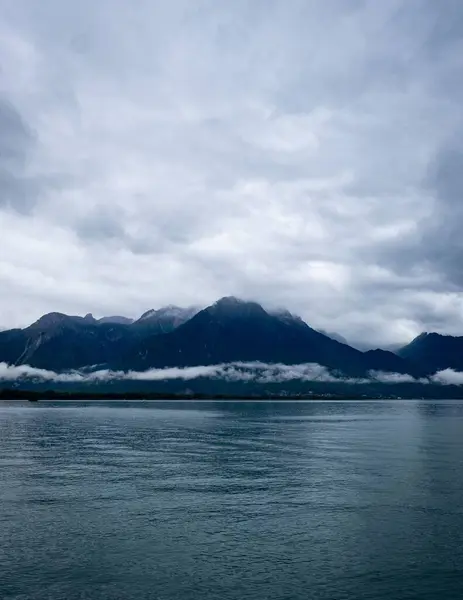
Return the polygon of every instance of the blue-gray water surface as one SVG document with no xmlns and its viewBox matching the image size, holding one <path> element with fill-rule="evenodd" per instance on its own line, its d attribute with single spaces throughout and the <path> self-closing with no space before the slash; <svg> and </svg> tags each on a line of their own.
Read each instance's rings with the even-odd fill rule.
<svg viewBox="0 0 463 600">
<path fill-rule="evenodd" d="M 0 404 L 0 598 L 20 600 L 157 600 L 222 599 L 432 600 L 463 599 L 463 402 L 400 402 L 227 403 L 76 403 Z"/>
</svg>

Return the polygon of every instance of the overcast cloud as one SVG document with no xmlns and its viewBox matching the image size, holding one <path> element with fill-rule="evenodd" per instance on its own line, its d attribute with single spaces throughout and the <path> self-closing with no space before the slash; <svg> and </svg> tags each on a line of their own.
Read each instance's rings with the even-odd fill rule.
<svg viewBox="0 0 463 600">
<path fill-rule="evenodd" d="M 148 308 L 170 304 L 203 305 L 230 294 L 290 308 L 313 326 L 340 333 L 350 341 L 374 345 L 407 341 L 425 329 L 462 334 L 463 227 L 463 5 L 460 0 L 233 0 L 105 0 L 60 1 L 0 0 L 0 327 L 24 326 L 47 312 L 139 315 Z"/>
</svg>

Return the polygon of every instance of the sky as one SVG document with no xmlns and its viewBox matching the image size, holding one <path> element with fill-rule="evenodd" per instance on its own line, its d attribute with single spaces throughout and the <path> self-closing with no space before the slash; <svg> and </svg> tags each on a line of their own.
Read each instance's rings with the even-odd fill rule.
<svg viewBox="0 0 463 600">
<path fill-rule="evenodd" d="M 405 343 L 424 330 L 463 335 L 463 164 L 463 5 L 460 0 L 210 0 L 84 0 L 74 3 L 57 0 L 0 0 L 0 328 L 23 327 L 47 312 L 137 316 L 148 309 L 168 304 L 205 306 L 226 294 L 256 300 L 270 307 L 287 307 L 314 327 L 341 334 L 352 343 L 369 346 Z"/>
</svg>

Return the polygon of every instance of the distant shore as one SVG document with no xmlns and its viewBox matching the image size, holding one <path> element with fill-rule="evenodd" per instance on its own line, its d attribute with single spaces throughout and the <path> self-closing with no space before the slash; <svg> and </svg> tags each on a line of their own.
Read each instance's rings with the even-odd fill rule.
<svg viewBox="0 0 463 600">
<path fill-rule="evenodd" d="M 151 392 L 145 393 L 114 393 L 68 392 L 52 390 L 42 391 L 3 389 L 0 393 L 0 401 L 28 401 L 32 402 L 47 401 L 85 401 L 89 402 L 102 401 L 221 401 L 294 401 L 328 400 L 386 400 L 421 399 L 414 397 L 401 397 L 392 395 L 370 396 L 361 396 L 357 394 L 261 394 L 238 395 L 208 394 L 196 393 L 192 394 L 178 393 L 155 393 Z"/>
</svg>

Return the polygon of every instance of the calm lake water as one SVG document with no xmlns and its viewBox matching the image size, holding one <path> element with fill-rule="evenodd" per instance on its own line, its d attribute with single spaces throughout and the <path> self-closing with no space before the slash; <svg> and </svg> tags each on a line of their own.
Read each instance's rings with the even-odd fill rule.
<svg viewBox="0 0 463 600">
<path fill-rule="evenodd" d="M 310 599 L 439 600 L 463 598 L 463 402 L 229 403 L 80 403 L 0 404 L 0 598 L 21 600 L 71 600 Z"/>
</svg>

